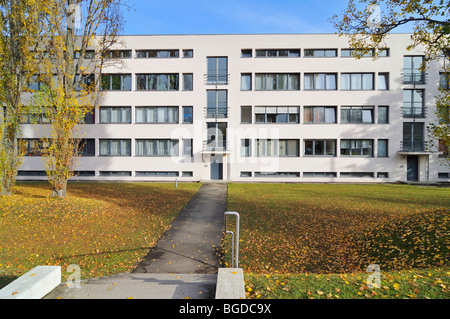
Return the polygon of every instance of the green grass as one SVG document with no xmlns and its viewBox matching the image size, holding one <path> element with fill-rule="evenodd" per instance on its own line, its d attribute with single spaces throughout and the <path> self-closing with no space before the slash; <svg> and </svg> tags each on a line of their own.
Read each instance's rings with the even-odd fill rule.
<svg viewBox="0 0 450 319">
<path fill-rule="evenodd" d="M 254 184 L 230 184 L 228 194 L 228 210 L 240 212 L 241 219 L 240 266 L 247 275 L 247 284 L 253 291 L 258 290 L 262 298 L 275 298 L 283 295 L 283 285 L 263 292 L 257 283 L 266 279 L 265 275 L 274 276 L 287 276 L 289 282 L 301 282 L 305 273 L 323 276 L 334 283 L 335 279 L 332 274 L 359 274 L 365 278 L 369 275 L 364 272 L 369 264 L 379 264 L 382 274 L 390 272 L 400 271 L 399 278 L 405 270 L 428 268 L 432 274 L 440 268 L 444 273 L 448 271 L 449 247 L 450 189 L 446 188 L 399 185 Z M 440 296 L 448 296 L 448 273 L 443 279 L 445 288 L 439 286 Z M 290 295 L 308 297 L 302 287 L 297 293 L 295 284 L 290 290 Z M 386 295 L 392 297 L 398 294 L 404 297 L 417 295 L 412 288 L 406 295 L 401 293 Z M 229 261 L 229 238 L 225 242 L 225 260 Z M 361 297 L 357 288 L 350 295 L 355 298 Z M 248 294 L 254 297 L 259 294 Z M 252 285 L 259 288 L 253 290 Z"/>
<path fill-rule="evenodd" d="M 172 183 L 69 183 L 67 198 L 62 200 L 50 198 L 51 190 L 47 183 L 19 183 L 11 197 L 0 197 L 0 288 L 34 267 L 38 265 L 60 265 L 62 269 L 63 281 L 71 274 L 66 272 L 67 265 L 76 264 L 80 266 L 82 279 L 129 271 L 154 246 L 159 238 L 170 226 L 171 222 L 197 191 L 201 184 L 188 184 L 180 183 L 176 189 Z"/>
</svg>

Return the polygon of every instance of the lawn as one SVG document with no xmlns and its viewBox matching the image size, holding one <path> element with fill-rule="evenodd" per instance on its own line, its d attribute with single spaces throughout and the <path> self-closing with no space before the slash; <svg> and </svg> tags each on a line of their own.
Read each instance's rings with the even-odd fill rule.
<svg viewBox="0 0 450 319">
<path fill-rule="evenodd" d="M 334 281 L 331 274 L 345 274 L 360 273 L 363 278 L 367 278 L 366 268 L 370 264 L 379 264 L 382 275 L 392 271 L 392 276 L 403 278 L 403 271 L 428 268 L 441 294 L 448 296 L 448 281 L 450 188 L 409 186 L 405 185 L 270 184 L 229 184 L 227 210 L 239 212 L 241 218 L 239 264 L 246 274 L 249 297 L 277 298 L 285 288 L 291 291 L 290 296 L 301 296 L 287 287 L 288 283 L 301 282 L 307 272 L 313 278 Z M 287 282 L 275 291 L 268 280 L 281 276 L 277 283 Z M 261 291 L 261 284 L 270 290 Z M 226 251 L 226 261 L 229 261 L 229 251 Z M 359 292 L 359 288 L 353 293 L 356 298 Z M 230 247 L 228 238 L 224 247 Z M 315 291 L 326 292 L 318 287 Z"/>
<path fill-rule="evenodd" d="M 62 200 L 50 198 L 51 188 L 47 183 L 19 183 L 11 197 L 0 197 L 0 288 L 34 267 L 38 265 L 60 265 L 62 269 L 63 281 L 71 274 L 66 272 L 67 265 L 74 264 L 81 266 L 81 279 L 108 275 L 128 271 L 142 258 L 170 226 L 171 222 L 197 191 L 201 184 L 178 183 L 178 188 L 172 183 L 70 183 L 68 187 L 68 197 Z"/>
</svg>

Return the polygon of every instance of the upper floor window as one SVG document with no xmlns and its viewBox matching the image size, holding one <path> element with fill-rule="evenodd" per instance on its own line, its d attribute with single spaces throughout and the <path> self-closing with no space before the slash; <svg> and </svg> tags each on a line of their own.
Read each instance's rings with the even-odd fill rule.
<svg viewBox="0 0 450 319">
<path fill-rule="evenodd" d="M 414 90 L 403 90 L 403 117 L 408 118 L 413 118 L 417 117 L 421 118 L 425 117 L 424 102 L 424 90 L 420 89 L 416 89 Z"/>
<path fill-rule="evenodd" d="M 113 91 L 131 91 L 131 74 L 102 74 L 101 81 L 101 88 L 102 90 Z"/>
<path fill-rule="evenodd" d="M 305 57 L 336 57 L 337 55 L 337 49 L 305 49 L 304 54 Z"/>
<path fill-rule="evenodd" d="M 100 139 L 99 141 L 100 145 L 99 150 L 99 155 L 102 156 L 131 156 L 131 140 L 129 139 Z"/>
<path fill-rule="evenodd" d="M 178 123 L 179 119 L 179 108 L 176 106 L 171 106 L 167 107 L 163 106 L 154 106 L 150 107 L 136 107 L 136 123 L 160 123 L 171 124 Z"/>
<path fill-rule="evenodd" d="M 337 88 L 337 74 L 333 73 L 328 74 L 322 73 L 307 73 L 304 77 L 305 81 L 304 86 L 305 90 L 336 90 Z"/>
<path fill-rule="evenodd" d="M 261 73 L 255 75 L 255 89 L 258 90 L 300 90 L 300 73 L 269 73 L 267 74 Z"/>
<path fill-rule="evenodd" d="M 93 50 L 86 50 L 84 54 L 84 59 L 91 59 L 95 58 L 95 51 Z M 79 59 L 81 55 L 81 51 L 75 51 L 74 54 L 74 59 Z"/>
<path fill-rule="evenodd" d="M 300 49 L 258 49 L 260 50 L 256 50 L 256 57 L 300 57 Z"/>
<path fill-rule="evenodd" d="M 336 123 L 336 107 L 334 106 L 305 106 L 304 109 L 304 123 L 330 123 L 328 124 Z"/>
<path fill-rule="evenodd" d="M 374 111 L 374 107 L 370 106 L 366 107 L 354 106 L 350 107 L 342 107 L 341 110 L 341 123 L 374 123 L 374 116 L 373 118 Z"/>
<path fill-rule="evenodd" d="M 440 89 L 446 90 L 450 90 L 450 72 L 441 72 L 440 75 Z"/>
<path fill-rule="evenodd" d="M 341 52 L 341 57 L 354 57 L 355 55 L 356 50 L 354 49 L 342 49 Z M 390 52 L 389 48 L 380 48 L 379 50 L 378 48 L 377 55 L 379 57 L 388 57 Z M 364 57 L 371 57 L 375 56 L 376 51 L 374 50 L 376 49 L 371 49 L 369 50 L 361 56 Z"/>
<path fill-rule="evenodd" d="M 109 124 L 118 123 L 131 123 L 131 107 L 100 107 L 99 114 L 100 112 L 100 118 L 99 122 L 102 123 L 111 123 Z"/>
<path fill-rule="evenodd" d="M 183 50 L 183 58 L 193 58 L 194 53 L 192 49 L 186 49 L 188 50 Z"/>
<path fill-rule="evenodd" d="M 179 50 L 136 50 L 136 57 L 139 58 L 178 58 L 179 56 Z"/>
<path fill-rule="evenodd" d="M 422 69 L 424 61 L 424 56 L 404 56 L 404 61 L 403 84 L 425 84 L 425 74 Z"/>
<path fill-rule="evenodd" d="M 207 57 L 207 84 L 228 84 L 228 57 Z"/>
<path fill-rule="evenodd" d="M 146 156 L 177 157 L 179 154 L 179 140 L 159 139 L 137 139 L 136 142 L 136 151 L 135 149 L 136 156 Z"/>
<path fill-rule="evenodd" d="M 163 91 L 175 91 L 179 90 L 179 74 L 137 74 L 136 76 L 137 90 L 142 90 Z"/>
<path fill-rule="evenodd" d="M 268 156 L 279 157 L 299 157 L 299 140 L 295 139 L 256 139 L 256 152 L 258 157 Z"/>
<path fill-rule="evenodd" d="M 374 90 L 374 73 L 341 73 L 341 90 Z"/>
<path fill-rule="evenodd" d="M 252 56 L 252 49 L 242 49 L 241 52 L 241 57 L 244 58 L 251 58 Z"/>
<path fill-rule="evenodd" d="M 227 90 L 207 90 L 207 118 L 226 118 L 228 113 L 227 94 Z"/>
<path fill-rule="evenodd" d="M 256 106 L 255 109 L 255 122 L 258 123 L 299 123 L 299 107 L 285 106 Z"/>
<path fill-rule="evenodd" d="M 110 51 L 106 51 L 102 54 L 104 58 L 119 59 L 121 58 L 126 59 L 130 59 L 132 56 L 132 51 L 130 50 L 108 50 Z"/>
</svg>

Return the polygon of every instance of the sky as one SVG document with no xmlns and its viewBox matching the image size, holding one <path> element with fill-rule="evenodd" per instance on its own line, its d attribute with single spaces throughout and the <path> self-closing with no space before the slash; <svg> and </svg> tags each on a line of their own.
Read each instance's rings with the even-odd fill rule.
<svg viewBox="0 0 450 319">
<path fill-rule="evenodd" d="M 295 33 L 332 33 L 336 31 L 328 20 L 335 14 L 339 14 L 346 9 L 348 0 L 239 0 L 209 1 L 203 0 L 129 0 L 129 4 L 133 5 L 134 9 L 124 12 L 125 22 L 124 35 L 183 34 L 264 34 Z"/>
</svg>

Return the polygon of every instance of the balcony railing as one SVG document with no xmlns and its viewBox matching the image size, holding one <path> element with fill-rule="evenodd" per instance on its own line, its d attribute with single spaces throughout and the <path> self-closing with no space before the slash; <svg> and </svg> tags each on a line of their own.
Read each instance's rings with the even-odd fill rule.
<svg viewBox="0 0 450 319">
<path fill-rule="evenodd" d="M 406 72 L 404 73 L 403 74 L 403 84 L 423 85 L 427 83 L 427 78 L 428 74 L 425 72 L 419 72 L 421 73 L 413 72 Z"/>
<path fill-rule="evenodd" d="M 402 112 L 403 118 L 426 118 L 427 116 L 427 114 L 428 108 L 424 106 L 419 106 L 421 107 L 410 108 L 412 107 L 402 107 Z"/>
<path fill-rule="evenodd" d="M 426 150 L 426 142 L 424 141 L 401 141 L 400 146 L 400 152 L 425 152 Z"/>
<path fill-rule="evenodd" d="M 217 140 L 206 140 L 204 141 L 203 142 L 203 149 L 204 151 L 213 152 L 220 152 L 229 151 L 229 141 Z"/>
<path fill-rule="evenodd" d="M 227 118 L 228 116 L 228 107 L 205 107 L 204 109 L 205 117 L 208 118 L 212 118 L 216 119 L 223 118 Z"/>
<path fill-rule="evenodd" d="M 228 74 L 205 74 L 204 76 L 206 85 L 228 85 L 229 83 L 229 79 L 230 75 Z"/>
</svg>

